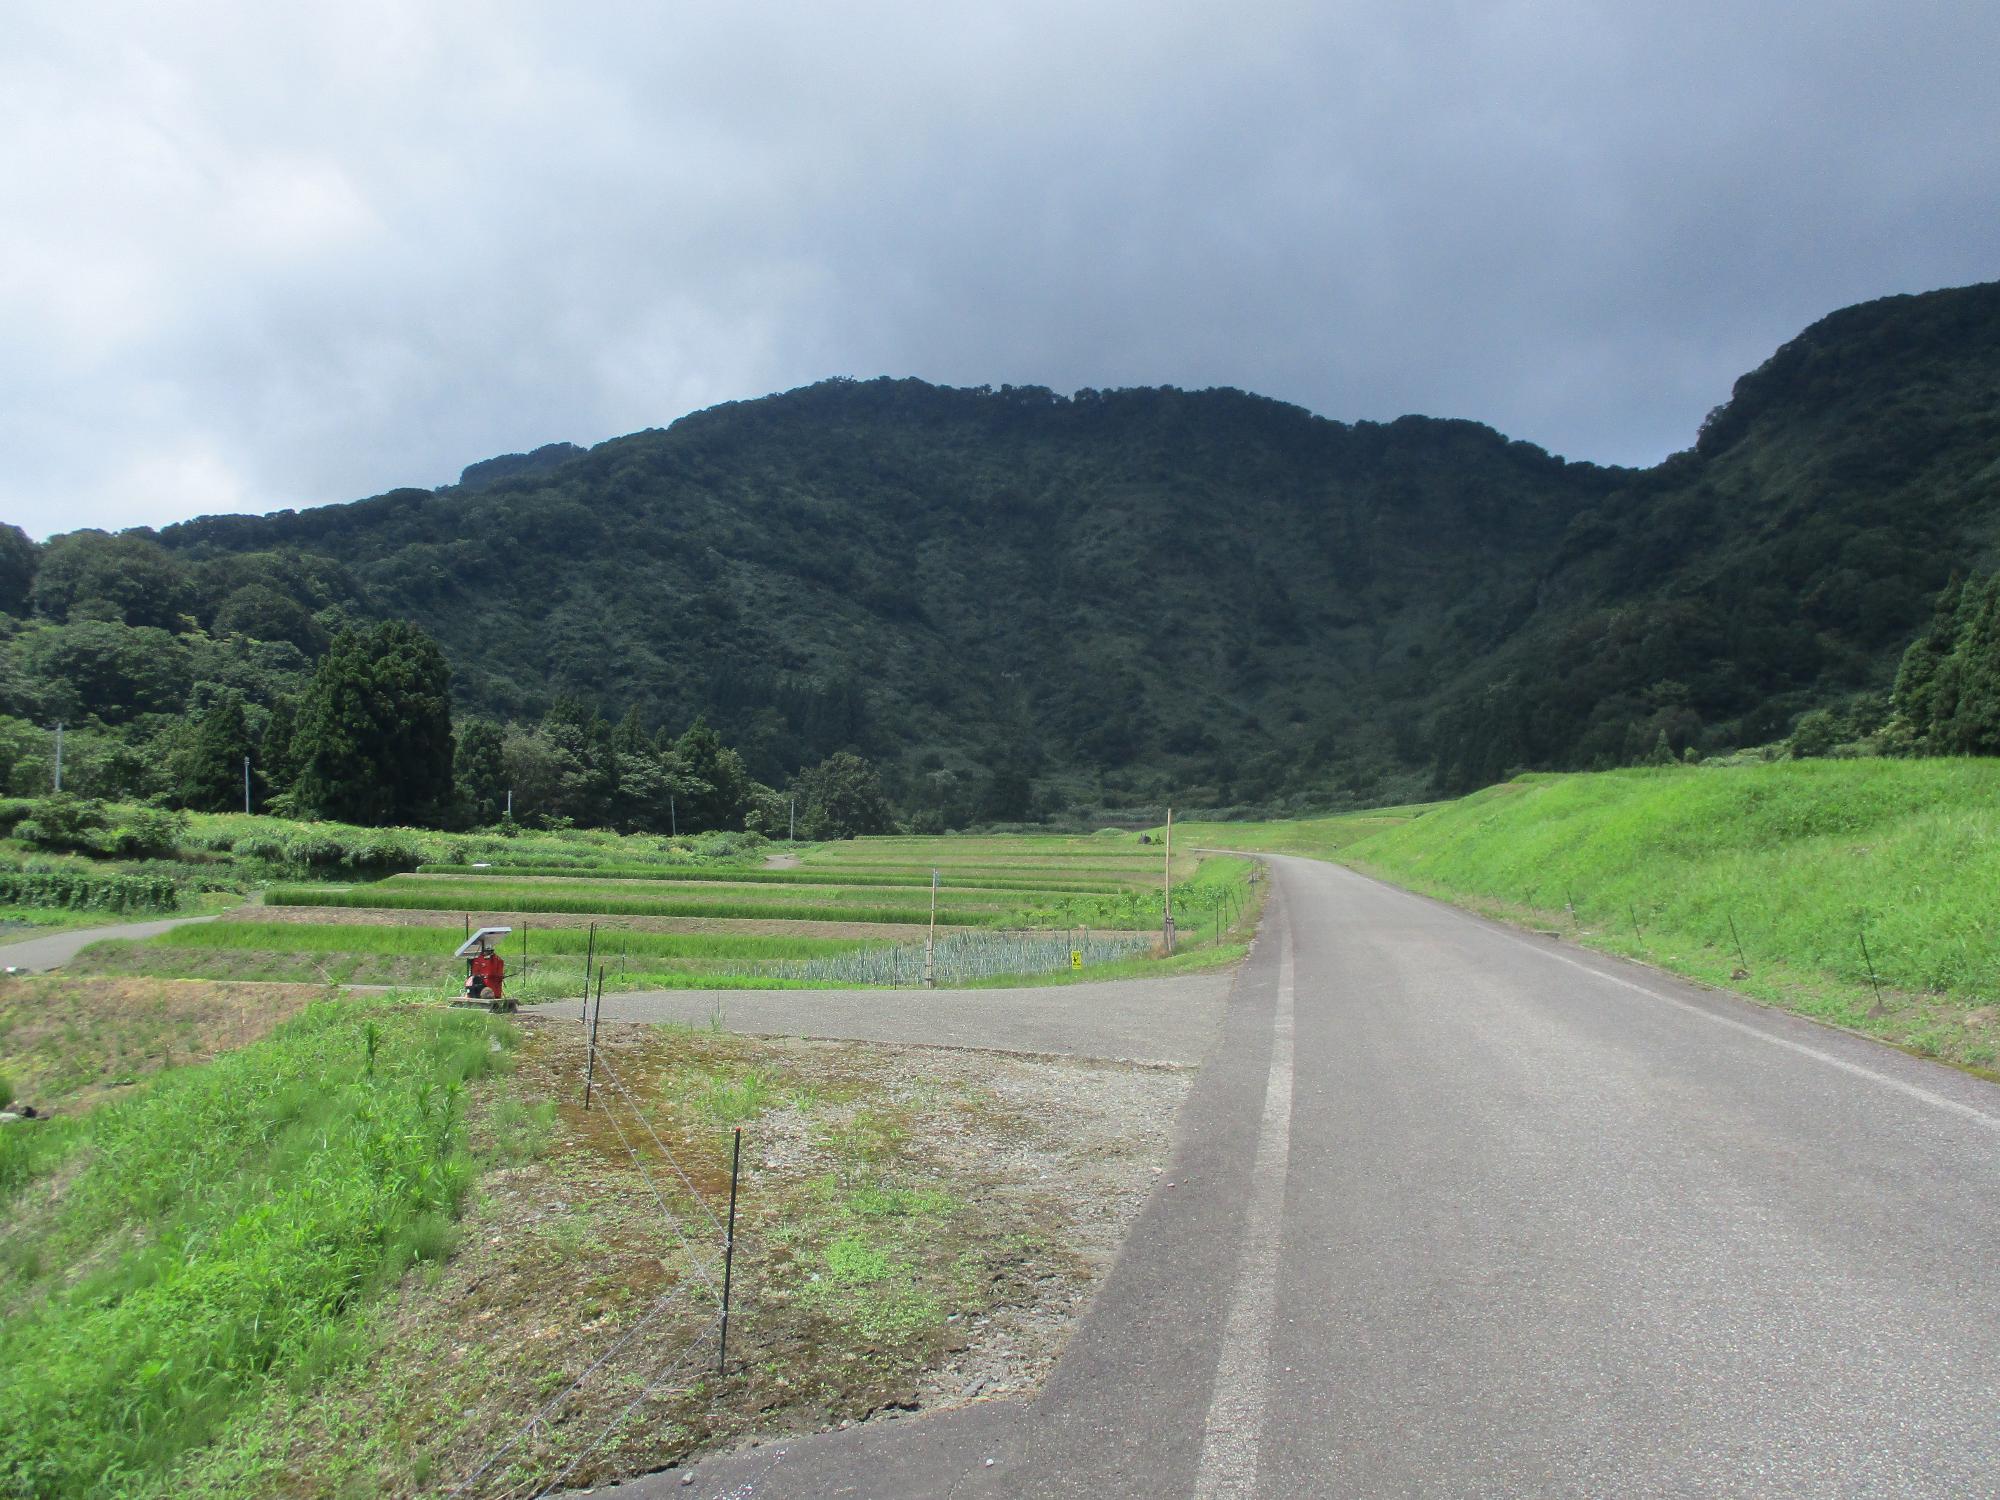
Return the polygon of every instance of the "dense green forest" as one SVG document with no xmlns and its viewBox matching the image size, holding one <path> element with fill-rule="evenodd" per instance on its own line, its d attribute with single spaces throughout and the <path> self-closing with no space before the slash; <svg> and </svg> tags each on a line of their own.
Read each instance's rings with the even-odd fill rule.
<svg viewBox="0 0 2000 1500">
<path fill-rule="evenodd" d="M 1524 768 L 1599 768 L 1770 742 L 1805 728 L 1852 738 L 1886 731 L 1897 669 L 1954 576 L 1990 567 L 2000 529 L 2000 283 L 1868 303 L 1822 319 L 1742 380 L 1687 450 L 1646 471 L 1568 463 L 1470 422 L 1414 418 L 1348 425 L 1237 391 L 945 389 L 910 380 L 838 381 L 713 409 L 584 451 L 564 444 L 474 464 L 456 485 L 298 512 L 203 518 L 156 532 L 72 533 L 40 546 L 0 531 L 0 771 L 16 792 L 47 786 L 48 723 L 72 724 L 70 775 L 97 790 L 174 800 L 221 796 L 215 769 L 241 748 L 273 796 L 350 818 L 293 743 L 311 720 L 322 742 L 341 712 L 314 676 L 384 621 L 408 621 L 441 648 L 456 725 L 454 770 L 419 796 L 427 816 L 487 819 L 510 786 L 528 819 L 643 820 L 770 818 L 798 777 L 837 775 L 854 805 L 938 827 L 1154 804 L 1294 810 L 1462 791 Z M 1896 741 L 1912 749 L 1957 744 L 1925 727 Z"/>
</svg>

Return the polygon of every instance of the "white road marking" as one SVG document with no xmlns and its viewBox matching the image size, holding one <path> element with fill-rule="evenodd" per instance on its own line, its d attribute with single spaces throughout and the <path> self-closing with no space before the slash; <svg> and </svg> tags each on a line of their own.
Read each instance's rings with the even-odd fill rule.
<svg viewBox="0 0 2000 1500">
<path fill-rule="evenodd" d="M 1499 935 L 1528 950 L 1603 980 L 1777 1047 L 1784 1048 L 1974 1122 L 1992 1132 L 2000 1133 L 2000 1118 L 1969 1105 L 1790 1038 L 1783 1037 L 1743 1021 L 1737 1020 L 1651 987 L 1605 971 L 1515 934 L 1502 931 Z"/>
<path fill-rule="evenodd" d="M 1255 1495 L 1269 1375 L 1269 1346 L 1274 1317 L 1282 1214 L 1288 1170 L 1293 1087 L 1295 969 L 1293 931 L 1288 920 L 1281 955 L 1272 1053 L 1243 1236 L 1243 1251 L 1217 1366 L 1193 1500 Z"/>
</svg>

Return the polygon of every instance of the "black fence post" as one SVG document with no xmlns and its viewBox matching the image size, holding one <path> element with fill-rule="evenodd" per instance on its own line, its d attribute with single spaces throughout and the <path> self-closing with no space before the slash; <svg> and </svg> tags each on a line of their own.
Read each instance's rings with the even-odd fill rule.
<svg viewBox="0 0 2000 1500">
<path fill-rule="evenodd" d="M 585 1094 L 583 1107 L 587 1112 L 590 1107 L 592 1088 L 594 1081 L 594 1066 L 597 1041 L 598 1024 L 601 1019 L 601 1008 L 604 978 L 600 967 L 597 989 L 597 1004 L 590 1021 Z"/>
<path fill-rule="evenodd" d="M 731 1187 L 725 1243 L 725 1272 L 722 1296 L 717 1371 L 719 1377 L 725 1370 L 733 1265 L 734 1235 L 740 1174 L 742 1131 L 740 1126 L 733 1131 Z"/>
</svg>

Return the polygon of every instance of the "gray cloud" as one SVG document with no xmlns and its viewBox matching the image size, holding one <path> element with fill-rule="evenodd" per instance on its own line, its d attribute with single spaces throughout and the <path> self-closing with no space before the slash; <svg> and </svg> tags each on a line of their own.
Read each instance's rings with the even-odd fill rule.
<svg viewBox="0 0 2000 1500">
<path fill-rule="evenodd" d="M 1686 443 L 1731 380 L 1804 324 L 1845 302 L 2000 276 L 2000 107 L 1985 71 L 2000 48 L 2000 11 L 1988 4 L 1440 3 L 920 6 L 370 3 L 300 9 L 214 1 L 157 7 L 31 0 L 0 21 L 0 512 L 37 533 L 350 498 L 404 483 L 442 483 L 470 460 L 559 438 L 587 442 L 828 374 L 912 374 L 955 383 L 1240 385 L 1344 419 L 1422 412 L 1475 418 L 1574 457 L 1647 463 Z"/>
</svg>

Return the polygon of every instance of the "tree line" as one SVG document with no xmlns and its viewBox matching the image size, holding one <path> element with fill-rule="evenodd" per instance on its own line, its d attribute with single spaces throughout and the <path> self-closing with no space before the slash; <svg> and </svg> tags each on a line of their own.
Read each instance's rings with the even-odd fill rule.
<svg viewBox="0 0 2000 1500">
<path fill-rule="evenodd" d="M 1919 754 L 2000 755 L 2000 572 L 1980 578 L 1954 578 L 1938 596 L 1929 624 L 1903 656 L 1891 697 L 1892 715 L 1883 733 L 1889 750 Z"/>
<path fill-rule="evenodd" d="M 754 779 L 720 733 L 698 717 L 677 734 L 644 725 L 635 705 L 615 725 L 579 696 L 562 692 L 538 721 L 498 721 L 455 711 L 450 668 L 437 642 L 407 620 L 363 621 L 337 564 L 319 558 L 229 560 L 226 567 L 190 570 L 139 537 L 77 532 L 39 550 L 16 527 L 0 526 L 0 789 L 23 796 L 63 790 L 198 811 L 255 811 L 376 826 L 599 826 L 663 834 L 732 830 L 815 839 L 887 831 L 894 820 L 874 766 L 849 750 L 798 770 L 781 789 Z"/>
</svg>

